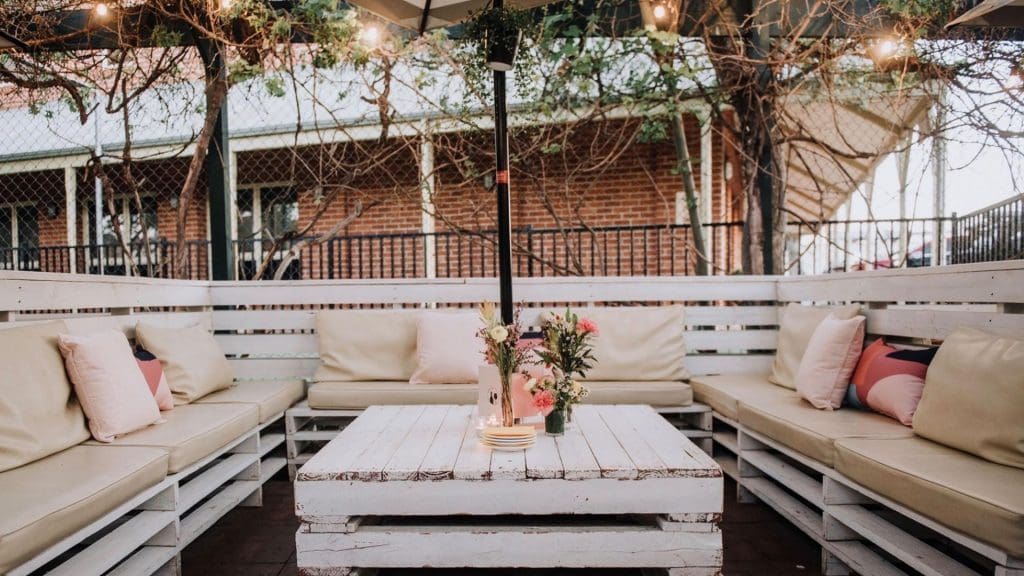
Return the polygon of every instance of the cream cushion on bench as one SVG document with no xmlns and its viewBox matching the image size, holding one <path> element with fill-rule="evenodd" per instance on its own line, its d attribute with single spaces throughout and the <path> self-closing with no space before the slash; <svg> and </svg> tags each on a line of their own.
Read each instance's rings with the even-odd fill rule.
<svg viewBox="0 0 1024 576">
<path fill-rule="evenodd" d="M 237 383 L 232 387 L 206 396 L 195 402 L 197 404 L 252 404 L 258 407 L 260 424 L 266 423 L 289 408 L 305 396 L 305 386 L 302 380 L 266 380 L 264 381 L 246 381 Z"/>
<path fill-rule="evenodd" d="M 311 385 L 308 391 L 308 403 L 311 408 L 320 409 L 348 409 L 359 410 L 374 405 L 429 404 L 477 404 L 478 384 L 411 384 L 407 381 L 370 381 L 368 382 L 318 382 Z"/>
<path fill-rule="evenodd" d="M 692 404 L 693 398 L 692 388 L 687 384 L 679 381 L 639 381 L 635 382 L 617 381 L 610 382 L 598 381 L 588 381 L 584 383 L 590 392 L 583 402 L 593 404 L 647 404 L 653 406 L 687 406 Z"/>
<path fill-rule="evenodd" d="M 991 462 L 919 437 L 896 440 L 848 439 L 836 441 L 836 469 L 845 476 L 870 489 L 942 524 L 993 545 L 1015 557 L 1024 558 L 1024 470 Z"/>
<path fill-rule="evenodd" d="M 79 445 L 34 462 L 0 474 L 0 558 L 0 573 L 5 573 L 106 514 L 131 498 L 164 479 L 167 472 L 168 454 L 165 450 L 153 448 Z"/>
<path fill-rule="evenodd" d="M 693 396 L 696 401 L 709 405 L 713 411 L 726 418 L 735 421 L 739 419 L 738 408 L 739 402 L 745 400 L 753 402 L 757 397 L 794 397 L 796 393 L 773 384 L 769 382 L 766 374 L 752 373 L 740 373 L 708 376 L 692 376 L 689 383 L 693 390 Z"/>
<path fill-rule="evenodd" d="M 584 380 L 637 382 L 644 381 L 683 381 L 689 376 L 684 365 L 686 350 L 684 338 L 684 308 L 680 306 L 662 307 L 607 307 L 579 309 L 574 311 L 582 318 L 589 318 L 597 324 L 599 332 L 593 339 L 594 365 Z"/>
<path fill-rule="evenodd" d="M 160 448 L 169 451 L 168 473 L 176 473 L 218 450 L 258 425 L 258 406 L 251 404 L 189 404 L 163 413 L 166 422 L 115 439 L 109 446 L 140 446 Z"/>
<path fill-rule="evenodd" d="M 137 342 L 160 361 L 176 405 L 185 405 L 215 391 L 228 388 L 234 380 L 231 366 L 211 333 L 201 326 L 182 328 L 171 328 L 138 322 L 135 332 Z"/>
<path fill-rule="evenodd" d="M 832 411 L 817 410 L 794 393 L 779 397 L 766 396 L 740 401 L 738 407 L 739 423 L 831 468 L 834 461 L 834 441 L 846 438 L 907 438 L 913 435 L 912 431 L 898 422 L 880 414 L 847 409 Z"/>
<path fill-rule="evenodd" d="M 85 418 L 66 375 L 63 359 L 57 347 L 58 334 L 69 332 L 64 321 L 0 330 L 0 471 L 15 468 L 81 443 L 90 437 Z"/>
<path fill-rule="evenodd" d="M 417 310 L 321 310 L 316 314 L 316 326 L 320 363 L 313 380 L 320 382 L 408 381 L 416 368 Z"/>
</svg>

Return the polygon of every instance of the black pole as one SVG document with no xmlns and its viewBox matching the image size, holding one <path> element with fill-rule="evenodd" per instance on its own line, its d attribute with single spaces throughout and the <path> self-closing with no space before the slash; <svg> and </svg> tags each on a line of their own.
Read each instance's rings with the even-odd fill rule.
<svg viewBox="0 0 1024 576">
<path fill-rule="evenodd" d="M 233 252 L 231 248 L 230 169 L 228 118 L 228 97 L 224 96 L 207 152 L 206 163 L 208 189 L 211 250 L 212 280 L 233 280 L 235 276 Z M 198 46 L 206 67 L 206 74 L 218 74 L 226 83 L 227 72 L 222 53 L 223 47 L 214 46 L 211 41 L 201 41 Z"/>
<path fill-rule="evenodd" d="M 502 321 L 507 324 L 512 322 L 514 317 L 512 287 L 511 222 L 508 133 L 507 128 L 506 81 L 504 71 L 494 70 L 494 98 L 496 173 L 495 181 L 497 196 L 498 266 L 500 290 L 500 302 Z M 494 0 L 493 5 L 495 9 L 502 9 L 502 0 Z"/>
</svg>

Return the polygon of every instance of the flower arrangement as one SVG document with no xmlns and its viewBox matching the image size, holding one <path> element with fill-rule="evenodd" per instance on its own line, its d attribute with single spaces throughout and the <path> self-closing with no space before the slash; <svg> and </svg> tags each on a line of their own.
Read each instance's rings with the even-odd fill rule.
<svg viewBox="0 0 1024 576">
<path fill-rule="evenodd" d="M 593 356 L 592 338 L 600 333 L 598 327 L 592 320 L 580 317 L 567 308 L 565 315 L 549 314 L 542 318 L 543 345 L 534 351 L 542 361 L 553 369 L 554 376 L 538 380 L 533 378 L 526 383 L 527 390 L 531 393 L 535 407 L 546 412 L 545 427 L 548 433 L 559 434 L 564 430 L 566 416 L 571 414 L 572 407 L 583 400 L 589 392 L 574 376 L 583 377 L 597 359 Z"/>
<path fill-rule="evenodd" d="M 519 322 L 519 312 L 517 311 L 514 320 L 511 324 L 504 324 L 492 303 L 485 303 L 480 310 L 480 315 L 483 326 L 478 333 L 485 346 L 484 354 L 487 362 L 497 367 L 501 381 L 502 426 L 513 426 L 511 381 L 512 375 L 528 362 L 531 351 L 526 347 L 520 345 L 521 329 Z"/>
</svg>

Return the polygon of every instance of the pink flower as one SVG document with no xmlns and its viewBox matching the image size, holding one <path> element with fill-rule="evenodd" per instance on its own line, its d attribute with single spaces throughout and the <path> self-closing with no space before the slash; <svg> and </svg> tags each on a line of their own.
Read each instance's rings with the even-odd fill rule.
<svg viewBox="0 0 1024 576">
<path fill-rule="evenodd" d="M 555 401 L 554 397 L 550 391 L 546 390 L 542 390 L 533 396 L 533 405 L 539 410 L 543 412 L 553 408 Z"/>
<path fill-rule="evenodd" d="M 583 334 L 592 334 L 596 336 L 599 332 L 597 324 L 591 320 L 587 318 L 580 318 L 577 323 L 577 331 Z"/>
</svg>

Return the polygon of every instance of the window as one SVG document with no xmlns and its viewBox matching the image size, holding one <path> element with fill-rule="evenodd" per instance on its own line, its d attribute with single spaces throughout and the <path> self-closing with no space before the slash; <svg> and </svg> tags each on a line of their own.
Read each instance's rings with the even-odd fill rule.
<svg viewBox="0 0 1024 576">
<path fill-rule="evenodd" d="M 236 201 L 237 225 L 237 249 L 241 278 L 251 279 L 263 259 L 264 249 L 270 246 L 272 241 L 298 229 L 299 218 L 298 195 L 295 187 L 287 184 L 266 184 L 239 188 Z M 268 270 L 268 274 L 273 274 L 274 270 Z M 281 257 L 280 251 L 274 256 Z"/>
<path fill-rule="evenodd" d="M 116 197 L 114 203 L 118 213 L 118 222 L 124 235 L 124 240 L 129 244 L 131 257 L 143 275 L 147 274 L 146 262 L 150 262 L 145 252 L 148 244 L 158 241 L 157 218 L 157 198 L 145 195 L 138 202 L 132 197 Z M 105 202 L 102 208 L 101 225 L 103 249 L 104 272 L 108 274 L 126 274 L 128 266 L 121 244 L 116 233 L 108 204 Z M 83 221 L 87 223 L 87 245 L 95 245 L 96 239 L 94 202 L 83 207 L 84 215 Z M 91 258 L 98 258 L 98 251 L 91 251 Z M 149 256 L 155 259 L 159 255 L 151 251 Z M 141 213 L 138 207 L 141 203 Z"/>
<path fill-rule="evenodd" d="M 39 233 L 36 206 L 30 204 L 0 205 L 0 268 L 7 269 L 35 270 L 39 268 L 38 263 Z"/>
</svg>

